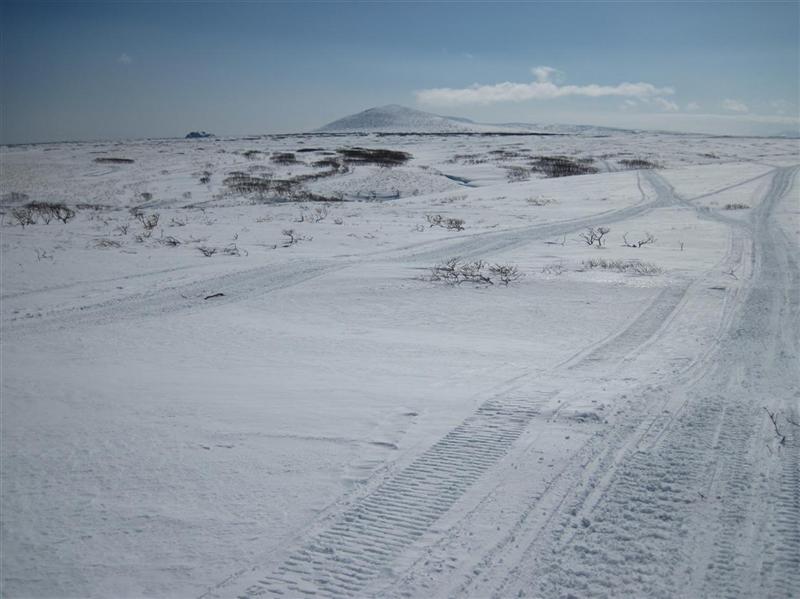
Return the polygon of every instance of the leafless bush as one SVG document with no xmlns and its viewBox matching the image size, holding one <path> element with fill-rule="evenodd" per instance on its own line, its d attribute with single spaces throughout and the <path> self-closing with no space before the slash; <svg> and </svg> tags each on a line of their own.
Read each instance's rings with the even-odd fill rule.
<svg viewBox="0 0 800 599">
<path fill-rule="evenodd" d="M 212 174 L 210 171 L 203 171 L 200 177 L 199 182 L 202 184 L 206 184 L 210 183 L 211 178 Z"/>
<path fill-rule="evenodd" d="M 242 155 L 246 158 L 250 160 L 253 160 L 257 158 L 262 152 L 258 150 L 248 150 L 242 153 Z"/>
<path fill-rule="evenodd" d="M 232 243 L 221 250 L 224 255 L 235 256 L 240 256 L 243 254 L 247 255 L 247 252 L 239 249 L 235 243 Z"/>
<path fill-rule="evenodd" d="M 48 251 L 43 249 L 35 248 L 35 253 L 38 261 L 47 260 L 53 261 L 54 257 L 52 251 Z"/>
<path fill-rule="evenodd" d="M 358 147 L 338 149 L 337 151 L 346 162 L 357 164 L 373 164 L 385 167 L 391 167 L 403 165 L 411 159 L 412 155 L 402 151 L 383 149 L 370 149 Z"/>
<path fill-rule="evenodd" d="M 448 230 L 453 230 L 460 231 L 464 230 L 464 226 L 465 220 L 458 218 L 447 218 L 445 221 L 445 228 Z"/>
<path fill-rule="evenodd" d="M 190 191 L 186 191 L 182 193 L 182 198 L 187 200 L 192 198 L 192 192 Z"/>
<path fill-rule="evenodd" d="M 548 205 L 557 202 L 553 199 L 549 198 L 545 198 L 540 196 L 541 197 L 533 197 L 527 198 L 526 202 L 530 205 L 539 207 Z"/>
<path fill-rule="evenodd" d="M 734 210 L 749 209 L 750 207 L 749 205 L 741 203 L 729 203 L 724 206 L 725 211 L 726 210 Z"/>
<path fill-rule="evenodd" d="M 663 270 L 654 264 L 637 260 L 608 260 L 601 258 L 587 260 L 582 262 L 583 268 L 593 269 L 614 270 L 612 271 L 637 275 L 645 275 L 650 276 L 660 274 Z"/>
<path fill-rule="evenodd" d="M 28 203 L 23 207 L 30 211 L 33 216 L 35 221 L 37 217 L 42 219 L 45 224 L 49 224 L 53 218 L 59 220 L 65 224 L 75 216 L 75 211 L 62 202 L 52 202 L 34 201 Z"/>
<path fill-rule="evenodd" d="M 465 261 L 458 257 L 453 257 L 433 267 L 430 272 L 430 280 L 458 286 L 463 283 L 473 283 L 483 285 L 494 285 L 493 276 L 506 286 L 522 277 L 517 266 L 500 264 L 490 265 L 483 260 Z"/>
<path fill-rule="evenodd" d="M 123 235 L 127 235 L 129 228 L 129 224 L 125 223 L 126 224 L 120 224 L 116 229 L 119 233 Z"/>
<path fill-rule="evenodd" d="M 511 166 L 506 168 L 506 174 L 508 182 L 520 182 L 529 180 L 530 176 L 530 170 L 524 167 L 518 166 Z"/>
<path fill-rule="evenodd" d="M 271 161 L 277 164 L 284 165 L 289 165 L 294 164 L 298 162 L 294 153 L 288 152 L 283 153 L 277 153 L 271 156 Z"/>
<path fill-rule="evenodd" d="M 149 192 L 143 192 L 139 194 L 142 200 L 142 201 L 147 202 L 151 201 L 153 198 L 153 194 Z"/>
<path fill-rule="evenodd" d="M 441 214 L 429 214 L 425 216 L 430 228 L 437 226 L 443 226 L 444 218 Z"/>
<path fill-rule="evenodd" d="M 589 166 L 594 159 L 588 158 L 575 160 L 566 156 L 539 156 L 532 161 L 532 170 L 543 173 L 546 177 L 559 177 L 592 174 L 598 172 L 597 168 Z"/>
<path fill-rule="evenodd" d="M 166 246 L 172 247 L 176 247 L 181 244 L 180 240 L 172 236 L 165 236 L 167 237 L 162 237 L 158 239 L 159 243 Z"/>
<path fill-rule="evenodd" d="M 115 157 L 98 157 L 94 159 L 94 162 L 104 164 L 126 164 L 133 163 L 134 159 Z"/>
<path fill-rule="evenodd" d="M 489 272 L 496 277 L 507 287 L 510 283 L 518 280 L 523 276 L 516 265 L 502 264 L 495 264 L 489 267 Z"/>
<path fill-rule="evenodd" d="M 459 231 L 464 230 L 465 220 L 458 218 L 447 218 L 439 214 L 427 214 L 426 219 L 430 228 L 437 226 L 451 230 Z"/>
<path fill-rule="evenodd" d="M 306 209 L 301 213 L 297 222 L 319 223 L 325 220 L 329 213 L 327 206 L 322 205 L 313 209 Z"/>
<path fill-rule="evenodd" d="M 637 248 L 641 248 L 642 246 L 655 243 L 656 239 L 650 232 L 645 232 L 645 237 L 632 242 L 627 239 L 627 233 L 623 234 L 623 245 L 626 247 Z"/>
<path fill-rule="evenodd" d="M 302 241 L 311 241 L 313 238 L 301 235 L 293 229 L 285 229 L 281 232 L 286 238 L 281 245 L 284 247 L 290 247 Z"/>
<path fill-rule="evenodd" d="M 119 248 L 122 244 L 118 241 L 111 239 L 105 238 L 95 240 L 95 246 L 99 248 Z"/>
<path fill-rule="evenodd" d="M 555 263 L 544 266 L 541 271 L 542 273 L 550 275 L 559 276 L 567 270 L 561 262 Z"/>
<path fill-rule="evenodd" d="M 146 232 L 151 232 L 158 224 L 160 217 L 159 213 L 154 213 L 148 216 L 147 216 L 142 212 L 137 212 L 135 216 L 139 221 L 142 225 Z"/>
<path fill-rule="evenodd" d="M 173 217 L 170 221 L 170 226 L 174 226 L 181 227 L 186 226 L 188 222 L 186 219 L 182 219 Z"/>
<path fill-rule="evenodd" d="M 623 159 L 618 162 L 627 169 L 652 169 L 659 168 L 658 164 L 642 158 L 635 158 L 633 159 Z"/>
<path fill-rule="evenodd" d="M 19 207 L 11 209 L 11 215 L 14 220 L 18 224 L 24 229 L 26 225 L 32 225 L 36 223 L 33 211 L 29 208 L 25 207 Z"/>
<path fill-rule="evenodd" d="M 611 230 L 607 227 L 601 226 L 599 227 L 588 227 L 586 231 L 579 234 L 580 238 L 584 240 L 587 245 L 593 245 L 596 243 L 598 248 L 602 247 L 604 242 L 604 238 Z"/>
<path fill-rule="evenodd" d="M 201 246 L 197 248 L 205 257 L 210 257 L 217 253 L 217 248 L 206 246 Z"/>
</svg>

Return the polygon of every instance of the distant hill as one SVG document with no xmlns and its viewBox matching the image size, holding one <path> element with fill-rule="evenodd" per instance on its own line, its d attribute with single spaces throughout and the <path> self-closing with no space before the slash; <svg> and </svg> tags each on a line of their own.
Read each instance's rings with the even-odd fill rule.
<svg viewBox="0 0 800 599">
<path fill-rule="evenodd" d="M 470 132 L 487 132 L 491 131 L 508 132 L 514 130 L 510 127 L 479 124 L 465 119 L 446 117 L 397 105 L 388 105 L 373 108 L 342 118 L 317 129 L 318 132 L 376 132 L 399 133 L 447 133 Z"/>
<path fill-rule="evenodd" d="M 399 133 L 532 133 L 598 135 L 605 135 L 623 130 L 592 126 L 572 125 L 548 125 L 528 123 L 509 123 L 497 124 L 477 123 L 467 118 L 438 115 L 398 105 L 387 105 L 368 109 L 333 121 L 315 131 L 319 132 L 331 133 L 364 132 Z"/>
</svg>

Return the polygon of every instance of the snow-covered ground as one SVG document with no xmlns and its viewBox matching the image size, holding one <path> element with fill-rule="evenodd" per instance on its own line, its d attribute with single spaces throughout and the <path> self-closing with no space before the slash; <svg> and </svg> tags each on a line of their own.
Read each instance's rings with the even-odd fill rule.
<svg viewBox="0 0 800 599">
<path fill-rule="evenodd" d="M 800 268 L 800 149 L 797 141 L 618 132 L 603 136 L 314 135 L 56 144 L 2 147 L 2 358 L 2 595 L 10 597 L 298 597 L 792 597 L 800 594 Z M 515 266 L 523 276 L 509 285 L 432 281 L 431 268 L 451 258 Z M 19 225 L 20 208 L 30 201 L 64 202 L 76 212 L 70 221 Z M 355 147 L 408 152 L 412 159 L 392 168 L 346 161 L 338 150 Z M 592 173 L 550 179 L 532 168 L 540 156 L 564 156 Z M 602 248 L 581 239 L 588 226 L 609 228 Z M 265 186 L 252 194 L 235 187 L 238 180 Z M 630 160 L 645 160 L 660 168 L 637 170 Z"/>
</svg>

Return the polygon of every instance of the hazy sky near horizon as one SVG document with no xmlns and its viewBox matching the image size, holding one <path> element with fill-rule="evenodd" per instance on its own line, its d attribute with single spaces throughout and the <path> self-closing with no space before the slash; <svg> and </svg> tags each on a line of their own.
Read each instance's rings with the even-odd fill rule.
<svg viewBox="0 0 800 599">
<path fill-rule="evenodd" d="M 0 0 L 0 143 L 177 136 L 199 129 L 226 134 L 306 131 L 365 108 L 390 103 L 487 122 L 554 122 L 739 134 L 768 134 L 797 129 L 800 80 L 800 9 L 797 2 L 588 2 L 492 3 L 356 2 L 20 1 Z"/>
</svg>

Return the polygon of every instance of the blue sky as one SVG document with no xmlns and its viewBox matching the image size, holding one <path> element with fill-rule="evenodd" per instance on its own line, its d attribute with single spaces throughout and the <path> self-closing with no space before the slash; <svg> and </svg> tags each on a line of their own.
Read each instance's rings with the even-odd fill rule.
<svg viewBox="0 0 800 599">
<path fill-rule="evenodd" d="M 0 9 L 2 122 L 1 143 L 55 140 L 177 136 L 198 128 L 224 134 L 303 131 L 372 106 L 392 103 L 489 122 L 559 122 L 741 134 L 773 133 L 797 128 L 800 16 L 797 2 L 638 2 L 461 3 L 231 2 L 3 2 Z"/>
</svg>

